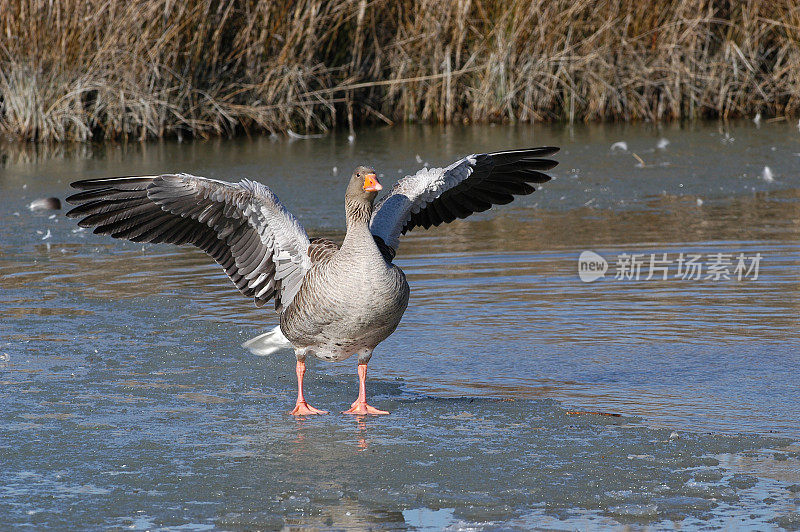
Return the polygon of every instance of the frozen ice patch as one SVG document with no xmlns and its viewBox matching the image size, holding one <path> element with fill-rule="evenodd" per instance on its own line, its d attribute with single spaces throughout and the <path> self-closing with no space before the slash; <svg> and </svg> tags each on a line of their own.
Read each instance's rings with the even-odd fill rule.
<svg viewBox="0 0 800 532">
<path fill-rule="evenodd" d="M 427 531 L 439 531 L 447 528 L 455 523 L 454 508 L 444 508 L 437 510 L 433 510 L 426 508 L 418 508 L 416 509 L 407 509 L 402 511 L 402 515 L 405 522 L 414 530 Z"/>
</svg>

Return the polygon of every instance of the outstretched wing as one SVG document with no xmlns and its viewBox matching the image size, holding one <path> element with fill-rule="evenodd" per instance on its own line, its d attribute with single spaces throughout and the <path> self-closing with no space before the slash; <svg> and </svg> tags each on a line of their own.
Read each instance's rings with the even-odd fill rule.
<svg viewBox="0 0 800 532">
<path fill-rule="evenodd" d="M 483 154 L 473 154 L 445 168 L 422 169 L 415 174 L 401 179 L 384 199 L 378 203 L 371 220 L 370 228 L 373 235 L 382 239 L 385 244 L 396 251 L 400 235 L 418 226 L 427 228 L 487 210 L 494 204 L 505 204 L 511 202 L 515 195 L 531 194 L 535 189 L 530 183 L 540 184 L 548 181 L 552 178 L 542 172 L 557 165 L 556 161 L 543 158 L 558 152 L 557 147 L 540 147 Z"/>
<path fill-rule="evenodd" d="M 274 296 L 276 310 L 280 311 L 292 301 L 311 262 L 308 256 L 309 238 L 299 222 L 289 213 L 270 189 L 260 183 L 244 180 L 236 184 L 184 174 L 167 174 L 154 176 L 93 179 L 74 182 L 71 186 L 82 191 L 66 199 L 77 206 L 66 215 L 81 218 L 79 226 L 94 227 L 94 233 L 139 242 L 191 244 L 205 251 L 219 263 L 243 295 L 253 297 L 257 306 L 261 306 Z"/>
</svg>

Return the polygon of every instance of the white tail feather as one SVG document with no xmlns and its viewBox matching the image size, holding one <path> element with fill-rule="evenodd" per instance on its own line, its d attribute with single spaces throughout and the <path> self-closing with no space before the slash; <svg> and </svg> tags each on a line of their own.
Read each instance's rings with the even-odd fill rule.
<svg viewBox="0 0 800 532">
<path fill-rule="evenodd" d="M 284 349 L 291 348 L 292 344 L 282 333 L 279 325 L 272 330 L 251 339 L 241 345 L 246 348 L 252 353 L 259 356 L 265 356 L 270 355 Z"/>
</svg>

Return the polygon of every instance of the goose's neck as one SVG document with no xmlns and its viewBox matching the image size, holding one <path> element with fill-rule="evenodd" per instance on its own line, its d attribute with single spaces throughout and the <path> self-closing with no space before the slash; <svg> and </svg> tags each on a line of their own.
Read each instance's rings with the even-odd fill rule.
<svg viewBox="0 0 800 532">
<path fill-rule="evenodd" d="M 344 242 L 343 247 L 356 241 L 363 239 L 363 237 L 370 234 L 369 225 L 373 209 L 372 203 L 348 198 L 345 199 L 345 207 L 347 230 Z"/>
</svg>

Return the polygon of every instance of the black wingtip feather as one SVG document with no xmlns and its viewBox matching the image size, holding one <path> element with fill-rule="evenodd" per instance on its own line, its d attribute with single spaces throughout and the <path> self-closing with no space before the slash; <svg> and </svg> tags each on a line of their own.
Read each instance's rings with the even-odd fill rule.
<svg viewBox="0 0 800 532">
<path fill-rule="evenodd" d="M 542 157 L 547 157 L 558 152 L 560 148 L 549 146 L 547 147 L 527 148 L 487 153 L 482 157 L 490 158 L 495 165 L 500 165 L 519 162 L 525 159 L 529 159 L 533 158 L 537 160 Z"/>
<path fill-rule="evenodd" d="M 558 165 L 558 161 L 550 159 L 530 158 L 524 158 L 513 161 L 506 162 L 501 164 L 495 163 L 495 169 L 512 168 L 516 167 L 544 171 L 549 170 Z"/>
<path fill-rule="evenodd" d="M 497 181 L 518 180 L 530 183 L 542 184 L 550 181 L 552 177 L 539 171 L 526 168 L 514 168 L 507 171 L 493 171 L 487 181 Z"/>
<path fill-rule="evenodd" d="M 135 176 L 113 177 L 79 180 L 70 183 L 70 187 L 80 190 L 84 190 L 102 187 L 112 187 L 120 185 L 127 185 L 148 184 L 154 180 L 157 176 L 149 175 L 151 176 Z"/>
</svg>

